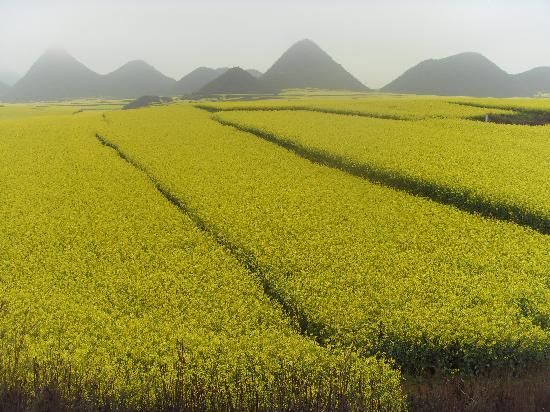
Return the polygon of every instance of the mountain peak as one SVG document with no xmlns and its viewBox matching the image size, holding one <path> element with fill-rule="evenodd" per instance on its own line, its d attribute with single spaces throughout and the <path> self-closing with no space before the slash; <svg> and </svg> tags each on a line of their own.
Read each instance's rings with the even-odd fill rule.
<svg viewBox="0 0 550 412">
<path fill-rule="evenodd" d="M 467 64 L 481 64 L 490 65 L 494 67 L 499 67 L 485 56 L 483 54 L 476 52 L 464 52 L 462 53 L 456 54 L 436 61 L 444 63 L 453 62 L 459 62 Z"/>
<path fill-rule="evenodd" d="M 526 91 L 526 94 L 531 96 L 535 95 L 539 93 L 550 93 L 550 67 L 544 66 L 540 66 L 519 74 L 513 75 L 514 79 L 519 82 Z"/>
<path fill-rule="evenodd" d="M 114 71 L 107 75 L 112 75 L 116 74 L 136 72 L 157 72 L 157 70 L 151 65 L 143 60 L 133 60 L 126 63 Z"/>
<path fill-rule="evenodd" d="M 239 66 L 235 66 L 230 68 L 226 71 L 226 73 L 229 72 L 231 74 L 236 73 L 240 73 L 245 74 L 243 73 L 247 71 L 245 70 Z"/>
<path fill-rule="evenodd" d="M 229 69 L 225 67 L 215 69 L 207 67 L 201 66 L 186 75 L 178 81 L 174 90 L 176 94 L 187 94 L 196 92 L 209 83 L 227 71 Z"/>
<path fill-rule="evenodd" d="M 214 94 L 226 94 L 249 93 L 263 92 L 263 87 L 260 81 L 250 73 L 240 67 L 232 67 L 200 89 L 198 93 L 203 95 Z"/>
<path fill-rule="evenodd" d="M 300 88 L 337 89 L 346 90 L 366 91 L 369 89 L 360 82 L 348 72 L 313 41 L 308 39 L 304 39 L 292 45 L 274 64 L 261 78 L 273 89 Z"/>
<path fill-rule="evenodd" d="M 485 66 L 501 70 L 498 66 L 481 53 L 475 52 L 463 52 L 457 54 L 438 59 L 433 58 L 425 60 L 420 63 L 414 67 L 421 66 L 442 66 L 459 65 L 464 68 L 473 67 L 473 68 Z"/>
<path fill-rule="evenodd" d="M 11 88 L 6 92 L 5 97 L 11 101 L 56 100 L 85 97 L 99 94 L 98 87 L 100 75 L 92 71 L 63 49 L 49 49 L 34 63 L 26 74 Z"/>
<path fill-rule="evenodd" d="M 466 51 L 468 52 L 463 52 L 447 57 L 448 58 L 466 58 L 479 59 L 488 60 L 488 58 L 482 54 L 478 52 L 470 51 Z"/>
<path fill-rule="evenodd" d="M 383 88 L 382 91 L 396 93 L 405 93 L 429 95 L 501 97 L 524 96 L 525 92 L 511 76 L 482 54 L 474 52 L 466 52 L 439 59 L 426 60 L 411 68 Z"/>
<path fill-rule="evenodd" d="M 81 71 L 90 74 L 97 74 L 89 69 L 64 49 L 58 48 L 50 48 L 43 53 L 31 67 L 29 71 L 23 79 L 36 71 L 41 72 L 47 71 L 53 74 L 57 72 L 61 77 L 64 73 Z"/>
<path fill-rule="evenodd" d="M 152 67 L 150 64 L 143 60 L 139 60 L 132 60 L 123 65 L 122 67 Z"/>
<path fill-rule="evenodd" d="M 176 83 L 176 81 L 164 75 L 151 65 L 143 60 L 134 60 L 125 64 L 109 74 L 103 76 L 101 81 L 102 87 L 102 95 L 107 97 L 120 98 L 134 98 L 145 95 L 161 95 L 170 94 L 172 89 Z"/>
<path fill-rule="evenodd" d="M 289 49 L 296 48 L 312 48 L 321 49 L 319 45 L 310 39 L 305 38 L 293 44 Z"/>
<path fill-rule="evenodd" d="M 49 48 L 41 55 L 37 61 L 37 63 L 42 62 L 40 63 L 49 62 L 66 62 L 68 61 L 75 62 L 78 60 L 72 56 L 68 51 L 62 48 Z"/>
<path fill-rule="evenodd" d="M 518 76 L 530 74 L 549 74 L 550 72 L 550 67 L 548 66 L 539 66 L 524 72 L 518 74 Z"/>
<path fill-rule="evenodd" d="M 286 58 L 308 58 L 312 58 L 322 60 L 329 60 L 333 61 L 332 59 L 321 47 L 311 40 L 305 39 L 295 43 L 286 50 L 283 54 L 279 60 Z"/>
</svg>

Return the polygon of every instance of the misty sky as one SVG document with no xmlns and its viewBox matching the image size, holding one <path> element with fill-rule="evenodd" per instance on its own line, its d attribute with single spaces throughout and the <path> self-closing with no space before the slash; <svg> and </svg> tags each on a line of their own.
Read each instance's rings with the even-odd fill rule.
<svg viewBox="0 0 550 412">
<path fill-rule="evenodd" d="M 313 39 L 335 59 L 369 87 L 381 87 L 421 60 L 433 57 L 438 58 L 465 51 L 477 51 L 484 54 L 508 72 L 517 73 L 537 66 L 550 65 L 550 0 L 462 0 L 393 0 L 375 1 L 281 0 L 277 1 L 247 0 L 224 1 L 218 0 L 71 0 L 0 0 L 0 69 L 9 69 L 23 74 L 44 50 L 51 47 L 64 48 L 93 70 L 106 74 L 129 60 L 143 59 L 170 76 L 178 79 L 198 66 L 238 66 L 265 71 L 283 51 L 296 41 L 305 38 Z"/>
</svg>

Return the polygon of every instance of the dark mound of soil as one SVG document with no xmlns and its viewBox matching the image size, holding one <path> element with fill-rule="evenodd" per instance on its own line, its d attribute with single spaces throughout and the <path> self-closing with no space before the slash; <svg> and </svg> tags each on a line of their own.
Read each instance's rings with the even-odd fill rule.
<svg viewBox="0 0 550 412">
<path fill-rule="evenodd" d="M 484 122 L 490 122 L 500 124 L 522 125 L 533 126 L 541 126 L 550 124 L 550 112 L 546 111 L 530 110 L 517 110 L 512 114 L 500 114 L 490 113 L 484 116 L 478 116 L 471 119 Z"/>
<path fill-rule="evenodd" d="M 143 96 L 123 106 L 122 110 L 136 109 L 150 106 L 163 104 L 172 102 L 174 100 L 168 97 L 150 96 Z"/>
</svg>

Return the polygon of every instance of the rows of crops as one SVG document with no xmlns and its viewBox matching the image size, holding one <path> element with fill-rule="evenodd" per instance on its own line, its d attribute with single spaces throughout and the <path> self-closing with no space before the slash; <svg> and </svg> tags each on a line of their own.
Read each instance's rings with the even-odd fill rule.
<svg viewBox="0 0 550 412">
<path fill-rule="evenodd" d="M 353 348 L 365 356 L 382 353 L 394 359 L 406 372 L 419 373 L 426 371 L 476 373 L 487 368 L 517 370 L 536 364 L 546 365 L 550 357 L 550 285 L 547 280 L 550 263 L 550 240 L 547 236 L 511 223 L 490 220 L 368 182 L 342 172 L 311 163 L 255 136 L 215 123 L 207 112 L 187 106 L 173 106 L 136 112 L 108 114 L 99 133 L 159 180 L 171 194 L 186 204 L 190 212 L 229 244 L 233 253 L 246 259 L 267 284 L 272 293 L 303 326 L 322 343 Z"/>
<path fill-rule="evenodd" d="M 297 324 L 284 313 L 279 304 L 265 295 L 260 281 L 157 191 L 148 178 L 95 140 L 100 115 L 82 114 L 0 122 L 0 374 L 0 409 L 85 409 L 100 410 L 145 409 L 249 409 L 270 407 L 277 410 L 318 409 L 401 409 L 402 401 L 399 373 L 382 361 L 325 348 L 299 333 Z M 150 131 L 141 130 L 140 140 L 148 150 L 153 149 L 144 139 Z M 150 123 L 151 118 L 144 117 L 138 124 Z M 166 116 L 181 113 L 167 110 Z"/>
<path fill-rule="evenodd" d="M 388 119 L 415 120 L 434 118 L 467 118 L 485 115 L 488 109 L 482 107 L 461 105 L 441 99 L 423 98 L 410 99 L 397 97 L 363 97 L 353 98 L 328 98 L 285 100 L 269 100 L 250 102 L 220 102 L 198 103 L 199 107 L 214 111 L 246 110 L 250 111 L 267 110 L 273 111 L 280 110 L 295 110 L 339 114 Z M 508 114 L 512 113 L 504 108 L 491 111 L 495 113 Z M 455 100 L 462 103 L 462 100 Z"/>
<path fill-rule="evenodd" d="M 88 111 L 105 110 L 121 108 L 125 102 L 121 101 L 109 101 L 91 99 L 87 100 L 76 100 L 68 103 L 56 102 L 41 102 L 34 104 L 14 104 L 4 105 L 0 104 L 0 120 L 13 119 L 20 119 L 36 117 L 49 117 L 55 115 L 61 115 L 78 114 L 84 111 Z"/>
<path fill-rule="evenodd" d="M 402 410 L 406 390 L 411 402 L 432 401 L 416 392 L 414 375 L 457 376 L 467 379 L 457 390 L 468 391 L 468 376 L 533 372 L 517 389 L 516 405 L 544 404 L 544 379 L 550 359 L 550 241 L 538 219 L 534 229 L 501 220 L 489 219 L 355 176 L 345 167 L 326 167 L 337 163 L 429 185 L 441 191 L 472 194 L 471 202 L 502 205 L 519 214 L 529 211 L 548 218 L 548 127 L 501 126 L 462 119 L 487 113 L 487 107 L 541 109 L 531 101 L 485 101 L 454 99 L 465 106 L 429 98 L 372 98 L 200 104 L 211 112 L 184 103 L 135 111 L 67 115 L 86 102 L 57 106 L 0 106 L 0 409 L 157 409 Z M 489 384 L 472 379 L 473 391 L 486 392 Z M 476 395 L 464 394 L 470 405 L 481 405 Z M 110 106 L 110 102 L 97 102 L 99 110 Z"/>
<path fill-rule="evenodd" d="M 472 107 L 497 109 L 502 110 L 543 110 L 547 111 L 550 110 L 550 99 L 545 98 L 541 99 L 523 98 L 510 99 L 506 98 L 492 98 L 474 99 L 465 97 L 463 98 L 455 98 L 448 100 L 454 104 L 464 105 Z"/>
<path fill-rule="evenodd" d="M 397 187 L 463 208 L 528 225 L 545 233 L 550 233 L 550 148 L 547 127 L 527 128 L 523 126 L 497 125 L 457 119 L 405 122 L 309 112 L 279 111 L 229 111 L 216 116 L 221 121 L 259 134 L 271 136 L 283 143 L 289 143 L 352 171 Z"/>
</svg>

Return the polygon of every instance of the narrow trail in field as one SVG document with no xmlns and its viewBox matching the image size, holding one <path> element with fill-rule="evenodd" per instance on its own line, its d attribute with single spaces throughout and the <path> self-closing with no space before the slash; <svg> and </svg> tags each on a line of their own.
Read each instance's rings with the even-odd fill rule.
<svg viewBox="0 0 550 412">
<path fill-rule="evenodd" d="M 183 201 L 176 196 L 153 174 L 147 168 L 124 152 L 119 146 L 96 133 L 96 138 L 102 145 L 115 151 L 119 157 L 146 176 L 161 195 L 182 213 L 189 217 L 198 229 L 208 235 L 228 253 L 236 259 L 253 276 L 260 280 L 264 292 L 269 299 L 278 303 L 286 314 L 292 320 L 297 332 L 306 337 L 314 339 L 320 346 L 325 346 L 320 331 L 327 326 L 312 322 L 283 296 L 277 291 L 272 282 L 270 282 L 265 270 L 261 266 L 253 253 L 234 243 L 213 225 L 206 222 L 192 209 Z"/>
<path fill-rule="evenodd" d="M 215 115 L 211 118 L 221 124 L 252 135 L 279 146 L 313 163 L 335 169 L 385 187 L 428 199 L 432 201 L 454 207 L 462 211 L 482 216 L 488 218 L 511 222 L 531 229 L 545 235 L 550 235 L 550 219 L 541 214 L 524 210 L 513 204 L 491 201 L 465 189 L 456 189 L 428 181 L 418 180 L 396 172 L 381 169 L 365 163 L 356 163 L 342 156 L 306 147 L 298 143 L 281 138 L 273 134 L 260 129 L 243 125 Z"/>
<path fill-rule="evenodd" d="M 200 104 L 196 104 L 194 107 L 213 113 L 236 111 L 303 111 L 348 116 L 353 116 L 364 117 L 387 120 L 404 121 L 414 121 L 417 119 L 408 118 L 389 114 L 364 112 L 325 108 L 319 108 L 304 106 L 278 107 L 269 107 L 263 108 L 261 107 L 247 106 L 232 108 L 219 109 L 211 106 Z"/>
<path fill-rule="evenodd" d="M 545 126 L 550 124 L 550 111 L 541 109 L 525 108 L 510 106 L 486 105 L 482 104 L 465 102 L 448 102 L 448 103 L 462 106 L 500 110 L 507 110 L 513 112 L 513 114 L 501 114 L 489 113 L 485 116 L 475 116 L 468 118 L 471 120 L 500 124 L 518 125 L 525 126 Z"/>
</svg>

